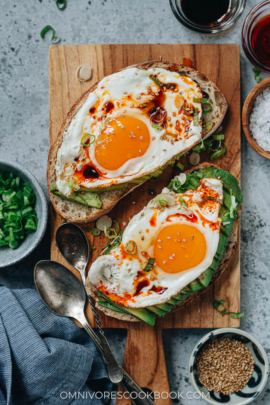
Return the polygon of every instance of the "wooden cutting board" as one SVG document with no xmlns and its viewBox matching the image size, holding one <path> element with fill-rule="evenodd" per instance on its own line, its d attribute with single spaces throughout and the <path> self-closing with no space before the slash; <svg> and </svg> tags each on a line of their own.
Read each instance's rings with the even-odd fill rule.
<svg viewBox="0 0 270 405">
<path fill-rule="evenodd" d="M 241 158 L 240 87 L 240 62 L 239 47 L 235 45 L 182 45 L 161 44 L 157 45 L 82 45 L 54 46 L 50 47 L 49 66 L 50 106 L 50 145 L 52 145 L 69 110 L 79 97 L 93 84 L 104 77 L 130 65 L 146 61 L 162 59 L 181 64 L 184 57 L 192 60 L 196 69 L 208 75 L 224 93 L 229 105 L 229 110 L 222 125 L 228 151 L 224 157 L 215 160 L 216 164 L 229 171 L 240 180 Z M 124 367 L 140 386 L 159 392 L 169 392 L 169 387 L 162 340 L 162 329 L 179 328 L 205 328 L 238 327 L 240 323 L 239 319 L 232 319 L 228 316 L 223 317 L 213 309 L 212 300 L 225 298 L 228 311 L 240 310 L 240 266 L 239 248 L 229 269 L 211 288 L 185 309 L 166 315 L 165 319 L 158 319 L 154 328 L 141 322 L 127 323 L 100 314 L 103 326 L 111 328 L 127 328 L 128 334 L 124 362 Z M 156 182 L 147 182 L 118 203 L 116 207 L 111 211 L 110 216 L 118 220 L 122 230 L 129 219 L 143 208 L 151 198 L 146 189 L 154 189 L 157 194 L 166 186 L 173 175 L 173 168 L 169 167 Z M 63 221 L 51 208 L 51 258 L 65 265 L 78 276 L 77 272 L 73 270 L 61 256 L 55 244 L 55 231 Z M 92 80 L 81 84 L 76 78 L 77 67 L 84 63 L 90 65 L 93 70 Z M 96 238 L 86 232 L 90 244 L 96 246 L 90 262 L 94 261 L 108 240 L 103 237 Z M 167 405 L 171 403 L 170 399 L 156 399 L 156 405 Z M 87 308 L 88 319 L 94 325 L 91 309 Z M 130 400 L 122 399 L 117 402 L 122 405 L 130 404 Z M 201 161 L 207 160 L 208 156 L 204 154 Z M 187 170 L 189 162 L 184 162 Z M 89 224 L 81 228 L 93 227 Z"/>
</svg>

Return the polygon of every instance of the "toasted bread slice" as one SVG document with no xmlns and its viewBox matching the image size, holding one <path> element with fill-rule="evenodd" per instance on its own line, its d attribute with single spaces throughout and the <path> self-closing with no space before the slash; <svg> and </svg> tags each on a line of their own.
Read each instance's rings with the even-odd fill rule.
<svg viewBox="0 0 270 405">
<path fill-rule="evenodd" d="M 102 205 L 101 209 L 91 207 L 87 208 L 81 204 L 64 200 L 60 197 L 55 195 L 50 192 L 51 186 L 56 179 L 55 172 L 55 168 L 58 150 L 62 143 L 63 135 L 64 131 L 68 128 L 73 118 L 86 100 L 90 92 L 94 91 L 99 83 L 96 83 L 77 101 L 71 109 L 59 132 L 58 136 L 53 146 L 51 147 L 48 159 L 48 164 L 47 177 L 50 199 L 57 213 L 67 220 L 76 223 L 82 223 L 94 221 L 101 216 L 109 212 L 120 199 L 136 188 L 138 184 L 131 184 L 125 188 L 117 190 L 104 192 L 99 195 Z M 153 61 L 127 67 L 126 69 L 133 67 L 146 70 L 152 67 L 161 68 L 180 72 L 185 74 L 199 84 L 203 94 L 208 95 L 209 103 L 213 106 L 212 111 L 204 115 L 205 122 L 212 121 L 213 125 L 212 129 L 207 131 L 204 127 L 202 139 L 205 139 L 213 133 L 220 125 L 224 117 L 227 110 L 227 103 L 225 97 L 215 84 L 205 75 L 191 68 L 185 66 L 163 61 Z"/>
<path fill-rule="evenodd" d="M 183 300 L 178 302 L 178 306 L 173 306 L 172 312 L 185 307 L 193 301 L 210 288 L 221 275 L 226 272 L 231 262 L 236 251 L 238 245 L 239 233 L 240 213 L 241 207 L 238 207 L 237 214 L 237 218 L 234 222 L 231 234 L 228 240 L 225 251 L 223 255 L 217 268 L 214 273 L 210 283 L 207 288 L 202 288 L 198 291 L 185 296 Z M 100 299 L 96 294 L 96 290 L 87 277 L 86 284 L 86 289 L 87 293 L 91 295 L 95 299 L 96 303 L 95 304 L 98 309 L 103 312 L 107 315 L 116 318 L 120 320 L 133 322 L 140 321 L 137 319 L 130 315 L 114 311 L 98 304 L 98 302 Z M 185 172 L 187 174 L 197 170 L 204 169 L 210 167 L 214 167 L 220 169 L 218 166 L 205 162 Z"/>
</svg>

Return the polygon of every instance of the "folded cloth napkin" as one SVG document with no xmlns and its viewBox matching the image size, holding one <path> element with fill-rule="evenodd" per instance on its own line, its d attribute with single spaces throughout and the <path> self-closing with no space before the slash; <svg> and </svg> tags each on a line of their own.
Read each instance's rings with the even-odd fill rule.
<svg viewBox="0 0 270 405">
<path fill-rule="evenodd" d="M 99 405 L 108 403 L 108 399 L 112 386 L 108 379 L 106 370 L 102 360 L 94 344 L 84 330 L 80 330 L 71 320 L 54 315 L 44 304 L 35 290 L 10 290 L 4 287 L 0 287 L 0 405 L 64 405 L 68 404 L 77 405 L 85 404 Z"/>
</svg>

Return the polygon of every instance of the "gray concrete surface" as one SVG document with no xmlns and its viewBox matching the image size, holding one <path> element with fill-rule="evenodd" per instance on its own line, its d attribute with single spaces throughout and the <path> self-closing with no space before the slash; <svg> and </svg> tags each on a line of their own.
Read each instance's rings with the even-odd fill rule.
<svg viewBox="0 0 270 405">
<path fill-rule="evenodd" d="M 51 24 L 62 38 L 62 44 L 109 43 L 241 43 L 241 29 L 245 16 L 258 0 L 247 0 L 246 11 L 232 29 L 218 36 L 206 36 L 191 31 L 181 25 L 172 14 L 168 0 L 67 0 L 68 6 L 64 12 L 58 11 L 54 0 L 0 0 L 1 11 L 0 24 L 1 47 L 0 52 L 0 158 L 16 161 L 29 169 L 38 179 L 46 191 L 46 166 L 49 134 L 48 93 L 48 50 L 50 43 L 50 34 L 43 41 L 40 37 L 40 31 L 47 24 Z M 270 162 L 256 154 L 242 135 L 242 189 L 244 197 L 241 232 L 241 309 L 245 314 L 240 327 L 256 336 L 270 356 L 269 296 L 270 286 L 269 270 L 270 254 L 269 244 L 270 236 L 270 209 L 269 205 L 270 195 L 269 180 Z M 190 352 L 198 340 L 207 330 L 169 330 L 164 332 L 163 336 L 171 390 L 186 393 L 192 389 L 188 380 L 187 366 Z M 0 270 L 0 284 L 13 288 L 34 288 L 33 277 L 33 266 L 38 260 L 49 258 L 49 229 L 44 239 L 36 251 L 18 265 Z M 251 66 L 241 51 L 242 95 L 243 101 L 255 83 Z M 125 335 L 122 331 L 108 331 L 109 338 L 119 358 L 123 358 Z M 270 404 L 270 380 L 265 391 L 254 403 L 262 405 Z M 192 405 L 203 403 L 200 399 L 173 401 Z"/>
</svg>

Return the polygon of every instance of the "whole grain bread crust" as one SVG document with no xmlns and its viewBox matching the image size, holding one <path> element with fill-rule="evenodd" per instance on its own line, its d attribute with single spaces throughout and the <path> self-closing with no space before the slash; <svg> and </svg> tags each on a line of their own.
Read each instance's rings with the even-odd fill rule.
<svg viewBox="0 0 270 405">
<path fill-rule="evenodd" d="M 241 207 L 238 207 L 237 214 L 237 218 L 234 222 L 231 234 L 228 240 L 225 251 L 216 270 L 213 274 L 211 281 L 208 287 L 200 289 L 199 291 L 186 295 L 182 301 L 179 301 L 178 305 L 173 307 L 171 312 L 173 312 L 184 308 L 195 300 L 207 291 L 217 280 L 221 275 L 225 273 L 229 266 L 237 249 L 239 237 L 239 233 L 240 213 Z M 95 305 L 99 310 L 103 312 L 108 316 L 116 318 L 120 320 L 134 322 L 140 321 L 128 314 L 123 314 L 109 309 L 98 304 L 101 299 L 96 294 L 96 288 L 90 283 L 89 278 L 87 278 L 86 285 L 86 289 L 87 293 L 93 297 L 95 301 Z M 202 169 L 210 167 L 214 167 L 220 169 L 218 166 L 205 162 L 185 172 L 186 174 Z"/>
<path fill-rule="evenodd" d="M 47 179 L 50 198 L 56 212 L 66 220 L 76 223 L 85 223 L 94 221 L 101 216 L 109 212 L 116 204 L 123 197 L 141 184 L 132 185 L 128 185 L 128 187 L 118 190 L 104 192 L 99 195 L 102 202 L 102 209 L 92 208 L 94 207 L 86 208 L 81 204 L 64 200 L 50 192 L 51 187 L 56 178 L 55 173 L 55 169 L 58 150 L 61 146 L 64 132 L 69 126 L 73 118 L 86 100 L 90 92 L 92 92 L 97 88 L 98 82 L 88 89 L 72 107 L 63 123 L 56 140 L 50 150 L 48 160 Z M 206 121 L 213 121 L 213 127 L 208 132 L 204 127 L 203 132 L 203 139 L 205 139 L 213 133 L 220 125 L 224 117 L 227 110 L 227 103 L 225 97 L 215 84 L 205 75 L 189 67 L 165 61 L 148 61 L 140 64 L 129 66 L 122 70 L 128 69 L 132 67 L 146 70 L 152 67 L 163 68 L 173 71 L 177 71 L 185 74 L 193 80 L 198 83 L 203 93 L 207 93 L 209 100 L 213 107 L 212 111 L 203 116 Z"/>
</svg>

